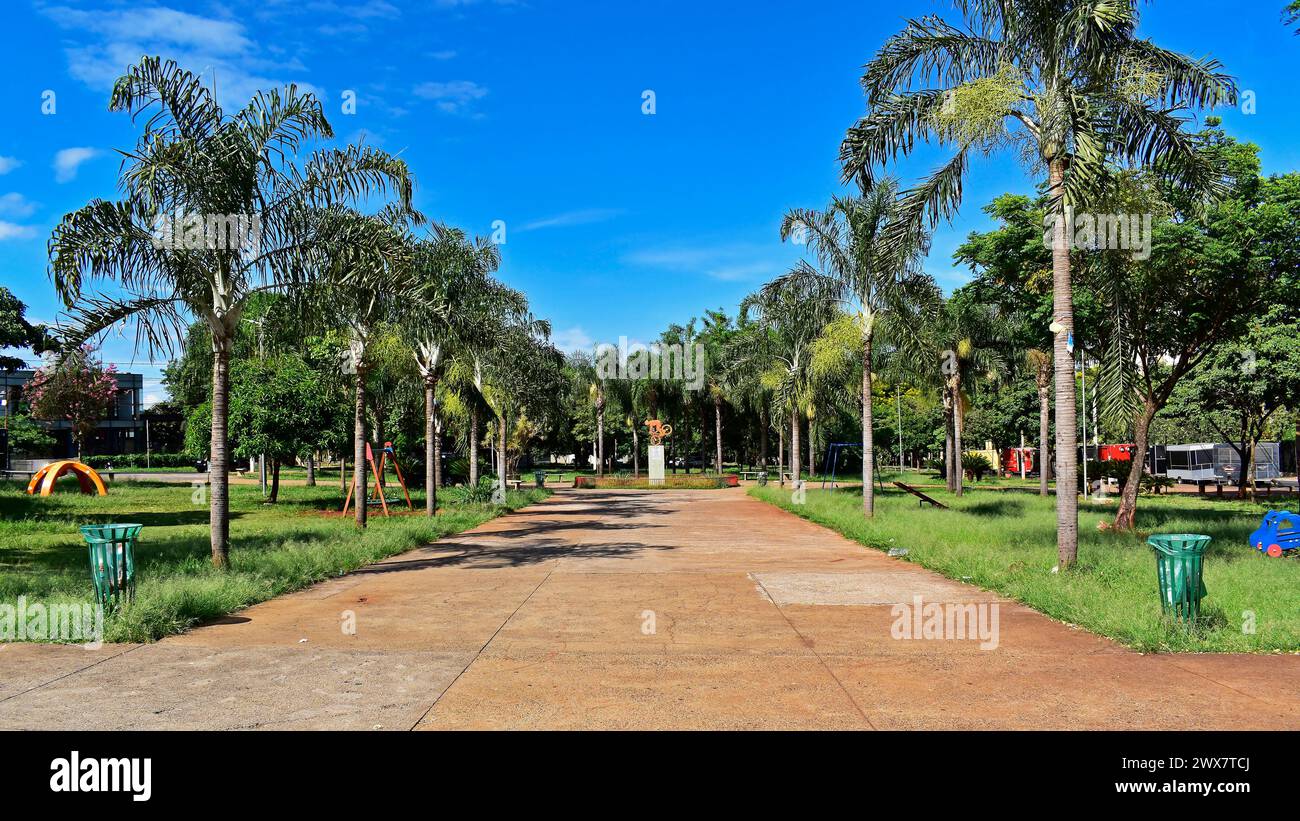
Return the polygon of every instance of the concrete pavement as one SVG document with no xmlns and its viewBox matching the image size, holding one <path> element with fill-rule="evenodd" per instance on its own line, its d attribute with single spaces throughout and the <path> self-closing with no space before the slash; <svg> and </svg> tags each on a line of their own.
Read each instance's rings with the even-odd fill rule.
<svg viewBox="0 0 1300 821">
<path fill-rule="evenodd" d="M 561 491 L 545 502 L 467 532 L 152 645 L 101 648 L 13 645 L 0 649 L 0 728 L 289 728 L 422 729 L 475 728 L 1300 728 L 1300 656 L 1141 655 L 1016 604 L 883 555 L 736 491 Z M 1000 633 L 997 649 L 981 649 L 978 640 L 901 640 L 891 637 L 893 603 L 911 603 L 916 594 L 929 603 L 998 605 Z"/>
</svg>

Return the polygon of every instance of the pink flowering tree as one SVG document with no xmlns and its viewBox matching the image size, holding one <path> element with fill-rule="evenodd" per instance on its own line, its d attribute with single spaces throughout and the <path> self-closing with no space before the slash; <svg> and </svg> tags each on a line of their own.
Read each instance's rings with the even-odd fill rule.
<svg viewBox="0 0 1300 821">
<path fill-rule="evenodd" d="M 32 418 L 47 420 L 69 420 L 77 447 L 78 459 L 82 457 L 85 440 L 94 433 L 98 420 L 104 417 L 117 392 L 115 365 L 105 367 L 87 344 L 69 353 L 53 365 L 38 370 L 25 390 Z"/>
</svg>

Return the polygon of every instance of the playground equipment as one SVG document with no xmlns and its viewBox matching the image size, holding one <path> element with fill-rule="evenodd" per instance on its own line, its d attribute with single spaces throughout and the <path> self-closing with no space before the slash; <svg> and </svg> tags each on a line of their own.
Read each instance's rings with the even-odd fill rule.
<svg viewBox="0 0 1300 821">
<path fill-rule="evenodd" d="M 948 509 L 948 506 L 924 493 L 916 488 L 899 481 L 893 481 L 893 485 L 919 498 L 918 507 L 926 503 L 942 509 Z"/>
<path fill-rule="evenodd" d="M 378 465 L 376 464 L 370 443 L 366 442 L 365 450 L 366 460 L 374 475 L 377 498 L 369 498 L 371 489 L 367 485 L 367 506 L 381 505 L 385 517 L 389 515 L 388 503 L 401 501 L 396 497 L 388 499 L 384 494 L 383 476 L 390 457 L 392 457 L 391 462 L 405 497 L 409 509 L 414 510 L 407 487 L 391 442 L 385 442 Z M 347 513 L 359 480 L 359 475 L 354 466 L 354 480 L 349 488 L 342 513 Z"/>
<path fill-rule="evenodd" d="M 820 487 L 825 490 L 828 480 L 832 489 L 837 486 L 836 481 L 839 455 L 846 449 L 861 451 L 862 447 L 860 443 L 828 443 L 824 465 L 829 465 L 829 474 L 824 474 Z M 884 489 L 878 452 L 874 454 L 876 480 L 880 488 Z M 809 465 L 810 474 L 813 466 Z"/>
<path fill-rule="evenodd" d="M 78 480 L 82 493 L 107 496 L 106 486 L 96 471 L 87 465 L 73 460 L 60 460 L 45 466 L 34 474 L 25 491 L 30 495 L 34 493 L 38 485 L 40 486 L 40 496 L 50 496 L 56 482 L 64 473 L 72 472 Z"/>
<path fill-rule="evenodd" d="M 1295 514 L 1286 510 L 1268 512 L 1264 515 L 1259 528 L 1252 533 L 1249 540 L 1251 546 L 1273 558 L 1279 558 L 1287 552 L 1300 549 L 1300 530 L 1296 526 L 1300 518 Z"/>
</svg>

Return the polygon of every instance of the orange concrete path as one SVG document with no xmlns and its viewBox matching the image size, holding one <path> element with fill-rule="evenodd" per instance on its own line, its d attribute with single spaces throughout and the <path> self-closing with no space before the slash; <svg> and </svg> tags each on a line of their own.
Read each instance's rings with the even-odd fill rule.
<svg viewBox="0 0 1300 821">
<path fill-rule="evenodd" d="M 0 649 L 0 728 L 862 728 L 1300 728 L 1300 657 L 1141 655 L 997 597 L 871 550 L 736 491 L 566 491 L 539 505 L 332 581 L 248 609 L 220 623 L 147 646 L 72 647 L 13 645 Z M 1000 633 L 997 649 L 980 649 L 978 641 L 892 639 L 891 606 L 916 595 L 928 602 L 998 604 Z"/>
</svg>

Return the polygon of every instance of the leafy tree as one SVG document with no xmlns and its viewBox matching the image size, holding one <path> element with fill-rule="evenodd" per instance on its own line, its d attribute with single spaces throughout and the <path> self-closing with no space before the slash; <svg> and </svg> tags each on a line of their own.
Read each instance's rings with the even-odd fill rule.
<svg viewBox="0 0 1300 821">
<path fill-rule="evenodd" d="M 383 233 L 366 224 L 329 219 L 340 205 L 391 191 L 409 208 L 412 183 L 405 163 L 377 149 L 355 146 L 313 151 L 300 166 L 295 162 L 310 140 L 334 136 L 318 98 L 293 86 L 257 93 L 244 108 L 232 114 L 224 112 L 200 77 L 158 57 L 144 57 L 114 83 L 109 109 L 147 118 L 134 151 L 125 152 L 119 183 L 124 196 L 116 203 L 97 199 L 62 219 L 49 240 L 52 275 L 57 291 L 72 311 L 65 337 L 75 345 L 130 317 L 136 319 L 137 341 L 154 350 L 170 350 L 186 313 L 207 324 L 212 341 L 210 542 L 213 564 L 226 567 L 229 553 L 228 400 L 232 344 L 249 296 L 262 290 L 292 291 L 326 271 L 343 247 L 358 255 L 383 243 Z M 241 219 L 258 229 L 232 241 L 160 242 L 159 230 L 173 214 L 199 221 Z M 110 293 L 89 293 L 87 280 L 110 279 L 118 286 Z"/>
<path fill-rule="evenodd" d="M 76 445 L 78 460 L 82 458 L 86 439 L 93 435 L 99 421 L 110 408 L 117 393 L 116 365 L 103 366 L 88 344 L 67 353 L 54 364 L 37 370 L 26 387 L 25 394 L 32 416 L 44 420 L 69 420 Z"/>
<path fill-rule="evenodd" d="M 322 387 L 317 376 L 298 355 L 278 355 L 269 358 L 237 361 L 232 369 L 229 422 L 236 455 L 247 458 L 263 454 L 271 460 L 272 478 L 269 501 L 274 504 L 278 498 L 280 468 L 283 462 L 307 455 L 315 448 L 331 424 L 328 408 L 321 400 Z"/>
<path fill-rule="evenodd" d="M 934 16 L 910 21 L 902 31 L 888 39 L 866 67 L 862 79 L 869 111 L 846 134 L 840 151 L 845 176 L 871 185 L 875 168 L 911 151 L 918 142 L 940 142 L 955 149 L 951 159 L 903 196 L 895 235 L 900 245 L 924 225 L 952 215 L 960 205 L 963 179 L 971 156 L 1008 148 L 1046 176 L 1052 221 L 1053 316 L 1058 488 L 1075 485 L 1077 468 L 1073 357 L 1067 346 L 1074 329 L 1070 251 L 1065 232 L 1065 207 L 1091 205 L 1106 183 L 1108 162 L 1153 166 L 1191 186 L 1204 189 L 1217 174 L 1182 130 L 1184 109 L 1236 103 L 1236 87 L 1214 60 L 1194 60 L 1137 37 L 1137 0 L 1019 0 L 1015 2 L 959 1 L 964 28 Z M 1077 559 L 1078 499 L 1074 493 L 1057 494 L 1058 557 L 1062 568 Z"/>
<path fill-rule="evenodd" d="M 1241 462 L 1237 494 L 1243 498 L 1254 485 L 1254 451 L 1277 412 L 1300 396 L 1300 323 L 1286 323 L 1281 309 L 1275 308 L 1253 325 L 1241 338 L 1221 347 L 1198 368 L 1187 384 L 1188 392 L 1196 401 L 1205 420 L 1221 439 L 1232 444 Z"/>
<path fill-rule="evenodd" d="M 25 319 L 26 306 L 7 288 L 0 286 L 0 349 L 10 348 L 31 349 L 38 354 L 53 349 L 54 340 L 50 338 L 48 330 L 44 325 L 34 325 Z M 15 370 L 24 367 L 24 362 L 18 358 L 0 355 L 0 370 Z"/>
<path fill-rule="evenodd" d="M 6 419 L 9 447 L 16 452 L 36 456 L 43 455 L 49 452 L 56 444 L 56 440 L 47 432 L 45 428 L 35 422 L 28 416 L 15 413 Z"/>
<path fill-rule="evenodd" d="M 1198 137 L 1197 150 L 1229 170 L 1227 197 L 1207 205 L 1166 184 L 1161 178 L 1134 171 L 1118 175 L 1113 203 L 1117 212 L 1155 213 L 1150 259 L 1137 261 L 1131 253 L 1109 250 L 1089 252 L 1079 270 L 1082 298 L 1096 304 L 1100 319 L 1088 327 L 1087 347 L 1103 365 L 1097 389 L 1105 419 L 1117 422 L 1128 421 L 1137 453 L 1145 454 L 1152 421 L 1180 383 L 1222 342 L 1236 337 L 1263 303 L 1270 285 L 1293 275 L 1291 258 L 1272 254 L 1269 249 L 1300 235 L 1300 212 L 1288 198 L 1278 202 L 1271 197 L 1286 187 L 1261 185 L 1255 148 L 1227 138 L 1212 120 Z M 1134 458 L 1115 519 L 1117 528 L 1133 529 L 1143 460 Z"/>
</svg>

